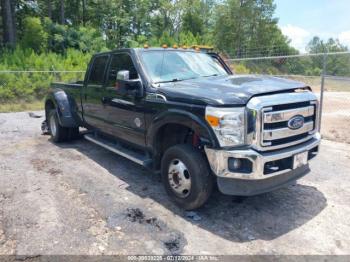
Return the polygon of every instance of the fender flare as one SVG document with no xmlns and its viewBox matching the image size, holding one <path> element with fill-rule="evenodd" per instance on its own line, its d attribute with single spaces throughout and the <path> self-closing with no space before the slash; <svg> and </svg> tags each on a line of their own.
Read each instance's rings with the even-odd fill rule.
<svg viewBox="0 0 350 262">
<path fill-rule="evenodd" d="M 69 97 L 64 91 L 60 89 L 55 89 L 57 90 L 54 90 L 46 97 L 45 102 L 45 108 L 46 120 L 48 117 L 48 112 L 46 107 L 47 103 L 51 102 L 54 106 L 57 113 L 59 122 L 61 126 L 71 128 L 80 126 L 79 123 L 80 123 L 78 113 L 77 115 L 76 107 L 77 109 L 76 103 L 74 99 Z"/>
<path fill-rule="evenodd" d="M 154 149 L 157 141 L 157 134 L 161 128 L 168 124 L 177 124 L 185 126 L 191 129 L 209 146 L 215 148 L 219 148 L 219 143 L 211 127 L 207 123 L 204 119 L 190 112 L 177 109 L 170 109 L 161 113 L 154 118 L 147 131 L 146 138 L 147 146 Z"/>
</svg>

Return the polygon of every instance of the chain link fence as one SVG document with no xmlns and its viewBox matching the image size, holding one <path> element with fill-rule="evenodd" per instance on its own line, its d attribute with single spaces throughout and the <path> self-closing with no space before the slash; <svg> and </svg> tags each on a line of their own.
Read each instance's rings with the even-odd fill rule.
<svg viewBox="0 0 350 262">
<path fill-rule="evenodd" d="M 343 52 L 339 53 L 309 54 L 286 56 L 230 59 L 226 60 L 236 74 L 262 74 L 285 78 L 300 81 L 311 87 L 322 103 L 321 132 L 325 138 L 337 141 L 350 143 L 350 52 Z M 9 71 L 0 71 L 0 104 L 22 103 L 25 105 L 33 101 L 41 101 L 49 89 L 50 83 L 55 82 L 74 82 L 83 80 L 85 71 Z"/>
<path fill-rule="evenodd" d="M 336 141 L 350 143 L 350 52 L 339 52 L 335 53 L 309 54 L 303 54 L 287 56 L 247 58 L 238 58 L 226 60 L 235 73 L 240 74 L 259 74 L 268 75 L 290 79 L 302 82 L 311 87 L 314 93 L 319 97 L 321 104 L 321 132 L 324 138 Z"/>
</svg>

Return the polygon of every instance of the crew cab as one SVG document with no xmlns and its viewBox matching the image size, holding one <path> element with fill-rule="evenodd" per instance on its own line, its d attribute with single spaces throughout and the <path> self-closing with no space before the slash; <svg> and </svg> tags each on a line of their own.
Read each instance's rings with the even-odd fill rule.
<svg viewBox="0 0 350 262">
<path fill-rule="evenodd" d="M 258 75 L 234 75 L 227 64 L 216 53 L 207 53 L 196 50 L 176 48 L 150 48 L 121 49 L 94 55 L 89 63 L 84 81 L 69 84 L 53 83 L 51 90 L 45 101 L 45 109 L 47 128 L 55 143 L 68 141 L 77 137 L 81 126 L 85 128 L 83 135 L 86 139 L 160 174 L 167 192 L 178 205 L 187 210 L 195 209 L 203 205 L 208 199 L 215 183 L 223 194 L 242 196 L 249 196 L 271 191 L 293 182 L 309 172 L 309 161 L 318 154 L 320 139 L 318 131 L 318 101 L 310 88 L 303 83 L 285 79 Z"/>
</svg>

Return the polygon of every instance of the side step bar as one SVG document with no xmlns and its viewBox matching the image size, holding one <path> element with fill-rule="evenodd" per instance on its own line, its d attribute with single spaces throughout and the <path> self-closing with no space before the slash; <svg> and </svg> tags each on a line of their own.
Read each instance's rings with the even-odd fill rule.
<svg viewBox="0 0 350 262">
<path fill-rule="evenodd" d="M 126 148 L 118 144 L 116 144 L 110 141 L 100 137 L 96 136 L 93 134 L 86 134 L 85 133 L 84 138 L 108 150 L 113 152 L 134 162 L 138 164 L 146 167 L 150 167 L 152 163 L 152 159 L 148 158 L 142 154 Z"/>
</svg>

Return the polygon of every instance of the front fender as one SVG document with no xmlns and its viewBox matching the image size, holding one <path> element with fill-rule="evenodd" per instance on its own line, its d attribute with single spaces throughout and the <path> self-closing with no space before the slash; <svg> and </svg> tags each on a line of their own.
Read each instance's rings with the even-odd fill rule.
<svg viewBox="0 0 350 262">
<path fill-rule="evenodd" d="M 162 127 L 168 124 L 179 124 L 187 127 L 193 130 L 200 138 L 203 142 L 211 147 L 218 148 L 219 144 L 215 135 L 211 128 L 204 119 L 190 112 L 177 109 L 170 109 L 161 113 L 154 118 L 152 122 L 147 131 L 146 139 L 147 143 L 151 148 L 155 148 L 158 132 Z"/>
</svg>

